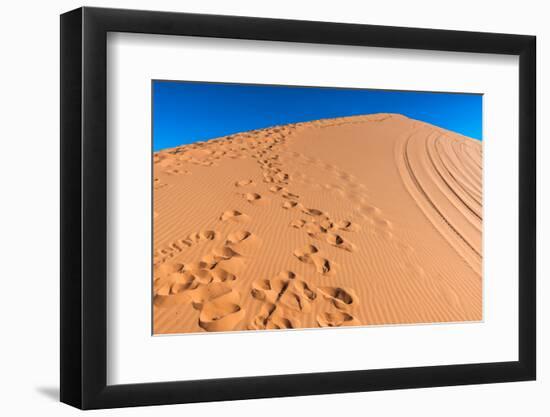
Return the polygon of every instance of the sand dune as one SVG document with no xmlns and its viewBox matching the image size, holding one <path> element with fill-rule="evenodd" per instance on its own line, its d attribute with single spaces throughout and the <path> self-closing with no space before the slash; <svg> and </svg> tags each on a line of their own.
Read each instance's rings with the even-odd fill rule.
<svg viewBox="0 0 550 417">
<path fill-rule="evenodd" d="M 397 114 L 380 114 L 314 121 L 240 133 L 213 140 L 168 149 L 154 154 L 154 181 L 153 326 L 155 334 L 221 331 L 468 321 L 482 320 L 482 145 L 477 141 Z"/>
</svg>

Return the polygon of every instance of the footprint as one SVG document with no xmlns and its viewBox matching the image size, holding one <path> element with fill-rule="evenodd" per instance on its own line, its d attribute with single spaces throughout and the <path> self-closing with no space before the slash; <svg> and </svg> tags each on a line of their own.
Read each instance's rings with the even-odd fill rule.
<svg viewBox="0 0 550 417">
<path fill-rule="evenodd" d="M 275 179 L 280 183 L 286 183 L 289 181 L 290 177 L 288 174 L 281 172 L 280 172 L 275 175 Z"/>
<path fill-rule="evenodd" d="M 161 297 L 170 296 L 184 293 L 193 304 L 195 308 L 200 309 L 202 302 L 216 298 L 230 291 L 228 286 L 221 286 L 221 283 L 230 283 L 237 279 L 236 275 L 221 268 L 210 269 L 211 265 L 202 261 L 186 264 L 165 264 L 154 268 L 154 295 Z M 162 297 L 158 300 L 162 302 Z"/>
<path fill-rule="evenodd" d="M 166 170 L 165 173 L 171 175 L 184 174 L 188 174 L 191 173 L 187 170 L 173 169 L 169 169 L 171 170 Z"/>
<path fill-rule="evenodd" d="M 263 199 L 262 195 L 258 193 L 246 193 L 242 195 L 249 203 L 254 204 L 263 204 L 267 202 L 267 200 Z"/>
<path fill-rule="evenodd" d="M 299 203 L 295 201 L 291 201 L 285 201 L 282 205 L 283 208 L 286 209 L 291 209 L 297 207 Z"/>
<path fill-rule="evenodd" d="M 243 271 L 246 265 L 244 258 L 241 256 L 232 256 L 232 257 L 219 260 L 213 269 L 217 269 L 220 268 L 224 270 L 237 276 Z"/>
<path fill-rule="evenodd" d="M 337 176 L 341 179 L 345 181 L 352 182 L 357 182 L 357 181 L 356 177 L 351 174 L 345 172 L 339 171 L 341 172 L 337 172 Z"/>
<path fill-rule="evenodd" d="M 239 253 L 245 255 L 255 251 L 261 242 L 257 236 L 248 231 L 244 230 L 233 232 L 228 235 L 225 244 Z"/>
<path fill-rule="evenodd" d="M 227 246 L 216 248 L 210 253 L 203 256 L 199 262 L 194 262 L 185 265 L 185 269 L 194 273 L 200 270 L 209 270 L 222 269 L 227 272 L 236 275 L 241 272 L 245 265 L 245 262 L 242 256 L 231 247 Z"/>
<path fill-rule="evenodd" d="M 348 311 L 354 307 L 358 304 L 357 297 L 354 291 L 350 289 L 346 289 L 339 287 L 321 287 L 317 289 L 325 298 L 331 301 L 336 308 L 343 310 Z"/>
<path fill-rule="evenodd" d="M 339 235 L 331 233 L 328 233 L 326 239 L 329 244 L 335 247 L 351 252 L 355 251 L 355 247 L 356 246 L 351 243 L 346 241 Z"/>
<path fill-rule="evenodd" d="M 316 292 L 310 287 L 308 283 L 302 280 L 297 279 L 293 279 L 289 285 L 290 291 L 292 291 L 310 302 L 315 300 L 317 296 Z"/>
<path fill-rule="evenodd" d="M 207 285 L 211 283 L 214 279 L 209 269 L 201 269 L 191 272 L 192 271 L 187 271 L 192 275 L 194 276 L 194 281 L 201 285 Z"/>
<path fill-rule="evenodd" d="M 185 239 L 180 239 L 171 243 L 166 247 L 156 250 L 155 251 L 153 260 L 154 264 L 160 264 L 182 252 L 184 249 L 189 247 L 193 245 L 193 242 L 187 238 Z"/>
<path fill-rule="evenodd" d="M 250 330 L 272 330 L 289 329 L 300 328 L 301 324 L 295 313 L 287 312 L 283 312 L 282 309 L 270 303 L 264 303 L 260 309 L 260 313 L 253 319 L 252 323 L 248 326 Z"/>
<path fill-rule="evenodd" d="M 369 217 L 375 216 L 381 214 L 381 210 L 377 207 L 366 204 L 362 204 L 360 208 L 360 212 L 365 215 Z"/>
<path fill-rule="evenodd" d="M 307 223 L 306 221 L 301 219 L 296 219 L 298 220 L 293 220 L 290 224 L 291 227 L 295 228 L 300 229 Z"/>
<path fill-rule="evenodd" d="M 312 208 L 302 208 L 302 212 L 305 214 L 316 217 L 323 216 L 326 214 L 320 210 Z"/>
<path fill-rule="evenodd" d="M 153 291 L 154 295 L 167 296 L 172 293 L 172 288 L 176 283 L 185 281 L 183 266 L 182 264 L 165 263 L 154 267 L 153 273 L 154 279 L 153 284 Z"/>
<path fill-rule="evenodd" d="M 300 249 L 296 249 L 294 252 L 294 256 L 299 260 L 302 262 L 307 263 L 311 263 L 310 259 L 311 255 L 318 253 L 319 251 L 317 247 L 313 245 L 308 245 Z"/>
<path fill-rule="evenodd" d="M 180 263 L 167 263 L 163 264 L 157 265 L 154 268 L 154 275 L 164 275 L 177 272 L 183 272 L 184 268 L 184 265 Z"/>
<path fill-rule="evenodd" d="M 345 195 L 350 201 L 361 204 L 367 201 L 367 197 L 358 193 L 352 192 L 345 194 Z"/>
<path fill-rule="evenodd" d="M 216 232 L 211 230 L 205 230 L 207 231 L 202 231 L 193 233 L 188 236 L 188 240 L 194 243 L 198 243 L 202 241 L 208 241 L 215 240 L 216 238 Z"/>
<path fill-rule="evenodd" d="M 230 233 L 227 237 L 226 244 L 237 244 L 251 238 L 253 236 L 251 232 L 244 230 L 234 232 Z"/>
<path fill-rule="evenodd" d="M 234 330 L 235 328 L 244 317 L 245 312 L 240 305 L 240 294 L 225 283 L 219 282 L 214 282 L 205 286 L 201 286 L 194 290 L 187 292 L 195 309 L 200 310 L 198 323 L 200 327 L 207 331 L 225 331 Z"/>
<path fill-rule="evenodd" d="M 284 189 L 286 188 L 276 185 L 269 187 L 269 190 L 274 193 L 278 193 L 280 191 L 286 190 Z"/>
<path fill-rule="evenodd" d="M 241 180 L 237 181 L 234 183 L 235 187 L 253 186 L 256 185 L 254 181 L 250 179 L 245 179 L 247 180 Z"/>
<path fill-rule="evenodd" d="M 311 303 L 316 299 L 317 295 L 310 285 L 304 281 L 296 279 L 296 274 L 291 271 L 281 271 L 274 280 L 262 279 L 253 282 L 251 293 L 252 297 L 263 303 L 260 309 L 260 314 L 255 317 L 249 327 L 253 329 L 271 329 L 294 328 L 299 325 L 297 314 L 309 313 L 311 310 Z"/>
<path fill-rule="evenodd" d="M 217 261 L 227 260 L 237 256 L 241 256 L 237 252 L 230 247 L 228 246 L 222 246 L 224 247 L 213 249 L 212 253 Z"/>
<path fill-rule="evenodd" d="M 344 231 L 349 232 L 354 232 L 360 230 L 360 228 L 358 224 L 352 222 L 347 220 L 337 222 L 333 224 L 334 228 Z"/>
<path fill-rule="evenodd" d="M 290 192 L 286 191 L 281 194 L 282 198 L 294 200 L 299 198 L 299 196 Z"/>
<path fill-rule="evenodd" d="M 200 270 L 212 270 L 216 268 L 222 269 L 227 272 L 235 275 L 243 268 L 245 264 L 240 253 L 236 250 L 235 246 L 227 244 L 221 247 L 215 248 L 209 253 L 203 256 L 199 262 L 194 262 L 185 265 L 185 269 L 194 273 Z M 228 278 L 226 277 L 218 277 L 222 282 Z"/>
<path fill-rule="evenodd" d="M 252 297 L 258 300 L 262 301 L 266 301 L 267 296 L 266 291 L 272 291 L 271 281 L 267 279 L 261 279 L 253 282 L 251 292 Z"/>
<path fill-rule="evenodd" d="M 319 273 L 323 275 L 330 275 L 334 273 L 333 267 L 333 263 L 327 259 L 319 256 L 311 255 L 311 259 L 318 273 Z"/>
<path fill-rule="evenodd" d="M 216 300 L 204 304 L 199 315 L 199 326 L 205 330 L 211 332 L 226 331 L 230 331 L 235 329 L 245 316 L 245 310 L 238 304 L 221 300 Z"/>
<path fill-rule="evenodd" d="M 303 227 L 303 228 L 308 235 L 313 238 L 320 239 L 321 239 L 323 235 L 327 233 L 326 229 L 320 225 L 315 223 L 306 223 Z"/>
<path fill-rule="evenodd" d="M 224 212 L 223 212 L 220 217 L 221 222 L 222 221 L 228 221 L 241 222 L 245 222 L 250 220 L 250 217 L 237 210 L 229 210 Z"/>
<path fill-rule="evenodd" d="M 323 275 L 330 275 L 334 273 L 333 263 L 327 259 L 319 255 L 319 251 L 317 247 L 313 245 L 307 245 L 305 248 L 294 250 L 294 256 L 299 260 L 304 263 L 313 265 L 317 271 L 319 273 Z"/>
<path fill-rule="evenodd" d="M 184 271 L 181 275 L 172 285 L 170 289 L 170 294 L 177 294 L 181 292 L 189 290 L 196 289 L 200 284 L 194 275 L 187 271 Z M 160 291 L 158 294 L 163 295 Z"/>
<path fill-rule="evenodd" d="M 348 313 L 342 312 L 325 312 L 317 315 L 317 322 L 320 327 L 338 327 L 343 326 L 356 325 L 356 321 L 354 317 Z"/>
<path fill-rule="evenodd" d="M 193 271 L 204 270 L 212 269 L 216 266 L 217 262 L 216 260 L 215 260 L 213 255 L 209 254 L 210 255 L 204 255 L 201 261 L 186 263 L 184 268 L 186 271 L 195 272 Z"/>
<path fill-rule="evenodd" d="M 237 276 L 227 271 L 222 268 L 216 268 L 211 272 L 213 279 L 214 282 L 231 282 L 236 280 Z"/>
<path fill-rule="evenodd" d="M 315 300 L 317 295 L 304 281 L 295 280 L 290 282 L 285 292 L 279 297 L 278 301 L 280 305 L 288 309 L 301 313 L 309 313 L 311 310 L 311 303 Z"/>
<path fill-rule="evenodd" d="M 161 189 L 168 186 L 168 184 L 164 183 L 161 182 L 159 178 L 154 178 L 154 189 L 157 190 Z"/>
<path fill-rule="evenodd" d="M 289 280 L 296 279 L 299 277 L 295 272 L 291 271 L 281 271 L 277 276 L 277 278 L 282 279 Z"/>
<path fill-rule="evenodd" d="M 240 299 L 239 293 L 233 290 L 227 283 L 219 282 L 213 282 L 206 285 L 199 286 L 195 289 L 188 291 L 187 295 L 194 309 L 201 310 L 204 304 L 208 302 L 220 299 L 234 303 L 238 303 Z"/>
<path fill-rule="evenodd" d="M 334 226 L 334 224 L 330 219 L 326 218 L 325 219 L 321 219 L 316 222 L 327 231 L 333 228 Z"/>
<path fill-rule="evenodd" d="M 379 218 L 374 218 L 374 224 L 378 227 L 382 229 L 392 229 L 393 227 L 392 223 L 389 221 L 385 219 Z"/>
</svg>

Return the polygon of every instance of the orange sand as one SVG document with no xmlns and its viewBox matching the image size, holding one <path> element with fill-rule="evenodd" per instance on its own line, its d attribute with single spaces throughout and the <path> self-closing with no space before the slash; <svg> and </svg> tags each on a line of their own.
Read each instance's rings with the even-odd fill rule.
<svg viewBox="0 0 550 417">
<path fill-rule="evenodd" d="M 153 326 L 155 334 L 242 330 L 471 321 L 482 320 L 482 143 L 425 123 L 394 114 L 377 114 L 308 122 L 240 133 L 209 141 L 169 149 L 154 154 L 154 209 Z"/>
</svg>

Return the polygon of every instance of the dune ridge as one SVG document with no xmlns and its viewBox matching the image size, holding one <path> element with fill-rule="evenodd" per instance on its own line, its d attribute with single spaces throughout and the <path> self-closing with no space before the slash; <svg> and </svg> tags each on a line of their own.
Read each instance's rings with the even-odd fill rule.
<svg viewBox="0 0 550 417">
<path fill-rule="evenodd" d="M 482 145 L 478 141 L 396 114 L 376 114 L 312 121 L 251 131 L 156 152 L 153 156 L 154 167 L 153 330 L 155 334 L 395 324 L 478 321 L 482 318 Z"/>
</svg>

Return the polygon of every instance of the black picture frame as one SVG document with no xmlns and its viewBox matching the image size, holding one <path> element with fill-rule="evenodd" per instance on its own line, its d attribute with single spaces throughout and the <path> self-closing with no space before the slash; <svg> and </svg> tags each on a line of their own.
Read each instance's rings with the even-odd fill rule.
<svg viewBox="0 0 550 417">
<path fill-rule="evenodd" d="M 90 409 L 336 393 L 533 380 L 536 376 L 536 48 L 536 38 L 532 36 L 288 20 L 83 7 L 61 15 L 61 331 L 61 401 L 82 409 Z M 121 32 L 312 43 L 515 55 L 519 57 L 519 361 L 352 371 L 133 384 L 107 386 L 107 287 L 106 283 L 107 231 L 107 180 L 106 41 L 108 32 Z"/>
</svg>

